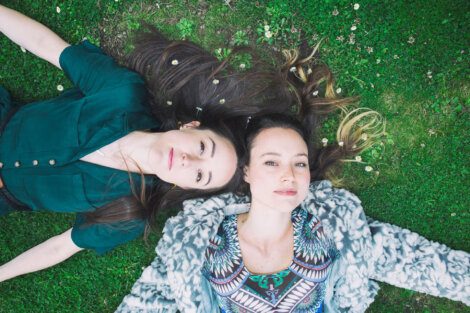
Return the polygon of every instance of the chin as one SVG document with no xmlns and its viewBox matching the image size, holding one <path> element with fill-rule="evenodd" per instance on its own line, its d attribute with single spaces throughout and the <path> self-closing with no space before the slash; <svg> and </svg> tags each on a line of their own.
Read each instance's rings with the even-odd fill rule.
<svg viewBox="0 0 470 313">
<path fill-rule="evenodd" d="M 285 213 L 290 213 L 297 208 L 300 203 L 295 204 L 291 203 L 279 203 L 279 202 L 276 204 L 274 204 L 274 209 L 275 207 L 277 211 Z"/>
</svg>

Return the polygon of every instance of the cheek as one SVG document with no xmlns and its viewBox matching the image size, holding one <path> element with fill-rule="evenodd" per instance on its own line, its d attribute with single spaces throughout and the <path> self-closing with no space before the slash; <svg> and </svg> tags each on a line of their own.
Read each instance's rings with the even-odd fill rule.
<svg viewBox="0 0 470 313">
<path fill-rule="evenodd" d="M 269 184 L 272 180 L 272 178 L 267 177 L 266 172 L 264 171 L 255 170 L 251 170 L 249 173 L 249 179 L 250 189 L 252 193 L 253 194 L 257 194 L 265 192 L 269 189 Z"/>
<path fill-rule="evenodd" d="M 299 188 L 299 194 L 301 194 L 305 196 L 307 195 L 309 186 L 310 184 L 310 173 L 307 171 L 301 174 L 299 178 L 300 178 L 298 182 Z"/>
</svg>

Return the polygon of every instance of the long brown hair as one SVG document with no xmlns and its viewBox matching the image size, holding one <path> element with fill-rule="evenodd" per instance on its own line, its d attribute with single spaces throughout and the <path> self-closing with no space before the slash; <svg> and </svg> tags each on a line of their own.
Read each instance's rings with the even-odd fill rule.
<svg viewBox="0 0 470 313">
<path fill-rule="evenodd" d="M 318 44 L 308 56 L 302 58 L 298 50 L 287 50 L 283 51 L 286 61 L 281 69 L 281 75 L 285 80 L 291 94 L 290 103 L 286 105 L 297 109 L 289 114 L 272 114 L 251 118 L 245 136 L 246 153 L 243 163 L 248 164 L 253 141 L 262 130 L 275 127 L 286 128 L 296 131 L 308 145 L 311 181 L 329 179 L 336 185 L 340 184 L 342 164 L 374 144 L 385 132 L 385 123 L 379 113 L 366 108 L 352 108 L 352 104 L 358 101 L 358 97 L 338 98 L 334 91 L 334 78 L 328 66 L 319 62 L 315 57 L 318 48 Z M 336 142 L 330 143 L 322 143 L 319 139 L 319 133 L 326 118 L 333 113 L 339 113 L 341 118 L 336 134 Z M 246 183 L 242 183 L 238 191 L 247 194 L 250 188 Z"/>
<path fill-rule="evenodd" d="M 251 71 L 241 73 L 233 69 L 227 60 L 221 61 L 194 43 L 187 41 L 170 41 L 154 27 L 148 25 L 135 36 L 135 48 L 126 61 L 129 68 L 138 72 L 145 78 L 150 96 L 149 102 L 153 115 L 161 124 L 159 131 L 165 131 L 177 128 L 179 124 L 199 119 L 203 128 L 207 128 L 228 139 L 234 146 L 240 161 L 244 153 L 243 133 L 246 117 L 275 112 L 288 112 L 291 108 L 285 104 L 290 103 L 291 93 L 286 86 L 286 81 L 275 71 L 267 70 L 264 62 L 253 60 L 254 67 Z M 213 190 L 186 190 L 161 181 L 147 185 L 137 186 L 130 181 L 134 195 L 118 199 L 87 214 L 88 224 L 122 222 L 141 219 L 153 221 L 158 211 L 178 207 L 184 200 L 199 197 L 206 197 L 225 191 L 234 191 L 241 180 L 241 166 L 238 166 L 235 175 L 227 185 Z"/>
<path fill-rule="evenodd" d="M 310 148 L 311 157 L 310 161 L 311 175 L 312 180 L 328 179 L 338 185 L 341 181 L 341 171 L 343 163 L 375 143 L 385 132 L 385 122 L 379 113 L 366 108 L 355 108 L 351 106 L 359 101 L 358 97 L 338 98 L 334 90 L 334 77 L 329 68 L 315 58 L 320 42 L 308 56 L 302 58 L 298 50 L 283 50 L 286 60 L 281 70 L 292 87 L 292 91 L 295 96 L 297 111 L 294 115 L 300 121 L 307 133 L 307 142 Z M 330 143 L 321 143 L 318 137 L 323 121 L 332 113 L 339 113 L 341 121 L 336 133 L 336 142 Z"/>
<path fill-rule="evenodd" d="M 368 144 L 359 144 L 358 133 L 351 131 L 360 123 L 353 118 L 354 114 L 348 114 L 345 108 L 358 99 L 354 98 L 336 99 L 333 87 L 334 80 L 331 72 L 327 66 L 318 62 L 314 57 L 317 49 L 303 59 L 296 50 L 285 51 L 286 63 L 278 69 L 274 69 L 254 57 L 252 70 L 240 73 L 233 69 L 227 61 L 221 61 L 197 45 L 187 41 L 170 41 L 154 27 L 148 26 L 138 33 L 135 40 L 135 48 L 128 58 L 128 66 L 145 77 L 150 95 L 149 104 L 156 119 L 161 122 L 161 131 L 176 129 L 179 124 L 199 119 L 201 126 L 212 130 L 231 141 L 236 149 L 239 161 L 235 175 L 227 185 L 213 190 L 185 190 L 156 179 L 149 184 L 142 183 L 139 187 L 131 182 L 134 196 L 123 197 L 87 214 L 88 224 L 122 222 L 140 218 L 151 222 L 146 226 L 148 230 L 158 211 L 180 206 L 183 200 L 199 197 L 208 197 L 217 193 L 237 190 L 242 182 L 242 169 L 246 147 L 243 143 L 248 119 L 273 113 L 295 114 L 307 132 L 306 138 L 315 137 L 326 115 L 337 110 L 343 110 L 346 118 L 338 134 L 343 143 L 342 147 L 331 145 L 326 147 L 311 145 L 312 151 L 312 179 L 332 178 L 341 159 L 358 152 Z"/>
</svg>

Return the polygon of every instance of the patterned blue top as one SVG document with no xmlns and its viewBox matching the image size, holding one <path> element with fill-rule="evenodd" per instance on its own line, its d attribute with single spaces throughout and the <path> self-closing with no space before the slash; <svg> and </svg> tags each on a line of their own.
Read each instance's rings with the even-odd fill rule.
<svg viewBox="0 0 470 313">
<path fill-rule="evenodd" d="M 292 219 L 294 231 L 294 256 L 290 266 L 286 269 L 277 273 L 256 275 L 250 272 L 244 265 L 238 239 L 237 224 L 237 215 L 226 216 L 217 233 L 210 241 L 206 253 L 206 260 L 204 264 L 203 273 L 216 293 L 222 312 L 232 313 L 239 312 L 280 312 L 313 313 L 322 312 L 322 305 L 325 294 L 325 282 L 337 253 L 333 241 L 325 236 L 322 225 L 318 219 L 304 210 L 298 208 L 292 212 Z"/>
</svg>

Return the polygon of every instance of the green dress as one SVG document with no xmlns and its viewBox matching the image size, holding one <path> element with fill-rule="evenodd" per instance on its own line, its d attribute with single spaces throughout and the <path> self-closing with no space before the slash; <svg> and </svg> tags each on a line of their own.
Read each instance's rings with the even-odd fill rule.
<svg viewBox="0 0 470 313">
<path fill-rule="evenodd" d="M 92 249 L 101 254 L 124 242 L 134 239 L 142 233 L 145 225 L 144 221 L 138 220 L 125 227 L 119 223 L 84 226 L 84 212 L 88 212 L 119 198 L 133 194 L 129 183 L 130 173 L 79 160 L 84 156 L 136 130 L 156 129 L 160 124 L 152 116 L 146 101 L 147 94 L 144 82 L 138 74 L 116 64 L 114 60 L 88 41 L 84 41 L 80 44 L 68 47 L 62 52 L 59 60 L 62 68 L 75 87 L 56 98 L 20 106 L 18 110 L 7 122 L 0 137 L 0 174 L 6 188 L 14 198 L 34 211 L 77 212 L 77 218 L 72 231 L 72 239 L 77 246 Z M 0 119 L 5 119 L 12 106 L 9 96 L 4 89 L 0 87 Z M 136 187 L 140 185 L 141 179 L 139 174 L 131 174 Z M 146 178 L 146 182 L 155 183 L 154 178 Z"/>
</svg>

